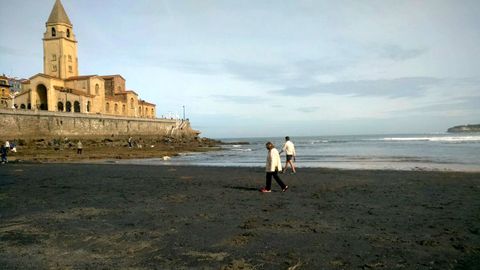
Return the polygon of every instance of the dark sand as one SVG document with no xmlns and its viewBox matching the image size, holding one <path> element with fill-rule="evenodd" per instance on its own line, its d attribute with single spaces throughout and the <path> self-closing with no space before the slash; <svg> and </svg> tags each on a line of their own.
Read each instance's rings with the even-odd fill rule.
<svg viewBox="0 0 480 270">
<path fill-rule="evenodd" d="M 350 171 L 319 169 L 300 169 L 297 175 L 281 176 L 292 187 L 285 193 L 279 192 L 279 187 L 274 184 L 274 193 L 262 194 L 256 190 L 264 184 L 264 171 L 260 168 L 230 168 L 62 164 L 8 164 L 0 167 L 0 269 L 466 269 L 480 269 L 480 173 L 376 171 Z"/>
</svg>

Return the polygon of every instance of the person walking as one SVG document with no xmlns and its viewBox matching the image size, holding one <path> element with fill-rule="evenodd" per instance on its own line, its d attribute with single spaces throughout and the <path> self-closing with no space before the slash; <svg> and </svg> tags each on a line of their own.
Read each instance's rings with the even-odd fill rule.
<svg viewBox="0 0 480 270">
<path fill-rule="evenodd" d="M 132 137 L 129 137 L 128 140 L 128 147 L 131 148 L 132 148 Z"/>
<path fill-rule="evenodd" d="M 83 145 L 81 141 L 79 140 L 77 144 L 77 154 L 82 154 L 83 149 Z"/>
<path fill-rule="evenodd" d="M 266 147 L 268 151 L 266 165 L 266 186 L 260 189 L 260 192 L 267 193 L 271 192 L 271 187 L 272 177 L 274 178 L 281 188 L 284 193 L 289 187 L 282 181 L 278 175 L 278 171 L 282 169 L 281 161 L 280 156 L 278 151 L 271 142 L 267 142 Z"/>
<path fill-rule="evenodd" d="M 1 163 L 4 164 L 8 163 L 7 156 L 7 151 L 8 153 L 7 149 L 3 143 L 0 148 L 1 159 Z"/>
<path fill-rule="evenodd" d="M 295 148 L 294 144 L 290 141 L 290 137 L 286 135 L 285 140 L 286 141 L 285 143 L 280 153 L 280 154 L 284 152 L 286 153 L 286 161 L 284 169 L 283 168 L 282 173 L 285 173 L 288 167 L 288 165 L 290 165 L 292 169 L 292 173 L 294 174 L 296 173 L 296 169 L 294 163 L 295 160 L 296 162 L 296 155 Z"/>
</svg>

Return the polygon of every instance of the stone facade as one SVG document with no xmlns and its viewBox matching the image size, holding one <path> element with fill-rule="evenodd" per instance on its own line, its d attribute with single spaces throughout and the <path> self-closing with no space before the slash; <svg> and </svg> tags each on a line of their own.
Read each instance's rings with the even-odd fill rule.
<svg viewBox="0 0 480 270">
<path fill-rule="evenodd" d="M 0 137 L 4 139 L 24 139 L 47 138 L 63 137 L 74 138 L 87 138 L 119 136 L 150 136 L 194 137 L 199 135 L 199 132 L 192 129 L 188 121 L 167 119 L 134 119 L 126 117 L 104 116 L 100 116 L 84 114 L 75 114 L 60 112 L 36 111 L 22 111 L 4 110 L 0 109 Z"/>
<path fill-rule="evenodd" d="M 22 90 L 15 98 L 15 104 L 18 109 L 25 110 L 40 110 L 54 112 L 66 112 L 124 117 L 147 118 L 156 118 L 156 105 L 140 99 L 135 91 L 127 90 L 125 79 L 119 75 L 100 76 L 96 75 L 79 76 L 79 64 L 77 42 L 72 25 L 60 0 L 56 0 L 51 13 L 46 23 L 46 29 L 43 40 L 44 56 L 44 71 L 22 82 Z"/>
</svg>

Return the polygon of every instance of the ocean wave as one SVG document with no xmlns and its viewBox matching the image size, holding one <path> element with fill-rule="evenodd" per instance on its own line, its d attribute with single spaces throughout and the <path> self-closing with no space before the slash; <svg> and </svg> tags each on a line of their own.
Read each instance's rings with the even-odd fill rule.
<svg viewBox="0 0 480 270">
<path fill-rule="evenodd" d="M 444 137 L 390 137 L 378 139 L 369 139 L 371 140 L 378 141 L 376 140 L 385 141 L 421 141 L 442 142 L 480 142 L 480 136 L 448 136 Z"/>
<path fill-rule="evenodd" d="M 249 148 L 244 149 L 234 148 L 230 150 L 233 151 L 246 152 L 250 152 L 253 150 Z"/>
</svg>

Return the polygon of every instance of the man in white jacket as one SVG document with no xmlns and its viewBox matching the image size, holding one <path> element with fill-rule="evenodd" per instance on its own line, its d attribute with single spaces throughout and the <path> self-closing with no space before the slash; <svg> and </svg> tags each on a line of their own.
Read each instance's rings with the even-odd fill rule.
<svg viewBox="0 0 480 270">
<path fill-rule="evenodd" d="M 286 141 L 280 154 L 285 151 L 286 155 L 286 162 L 284 170 L 281 172 L 283 173 L 287 170 L 289 163 L 291 167 L 294 174 L 296 173 L 296 171 L 294 163 L 293 163 L 296 159 L 296 155 L 295 148 L 294 144 L 290 141 L 290 137 L 286 135 L 285 139 Z"/>
<path fill-rule="evenodd" d="M 280 157 L 278 150 L 274 148 L 274 146 L 271 142 L 267 142 L 266 147 L 268 150 L 266 165 L 266 186 L 259 191 L 263 193 L 271 192 L 271 188 L 272 176 L 280 186 L 282 188 L 282 192 L 285 192 L 288 188 L 278 176 L 278 171 L 282 170 L 282 167 Z"/>
</svg>

